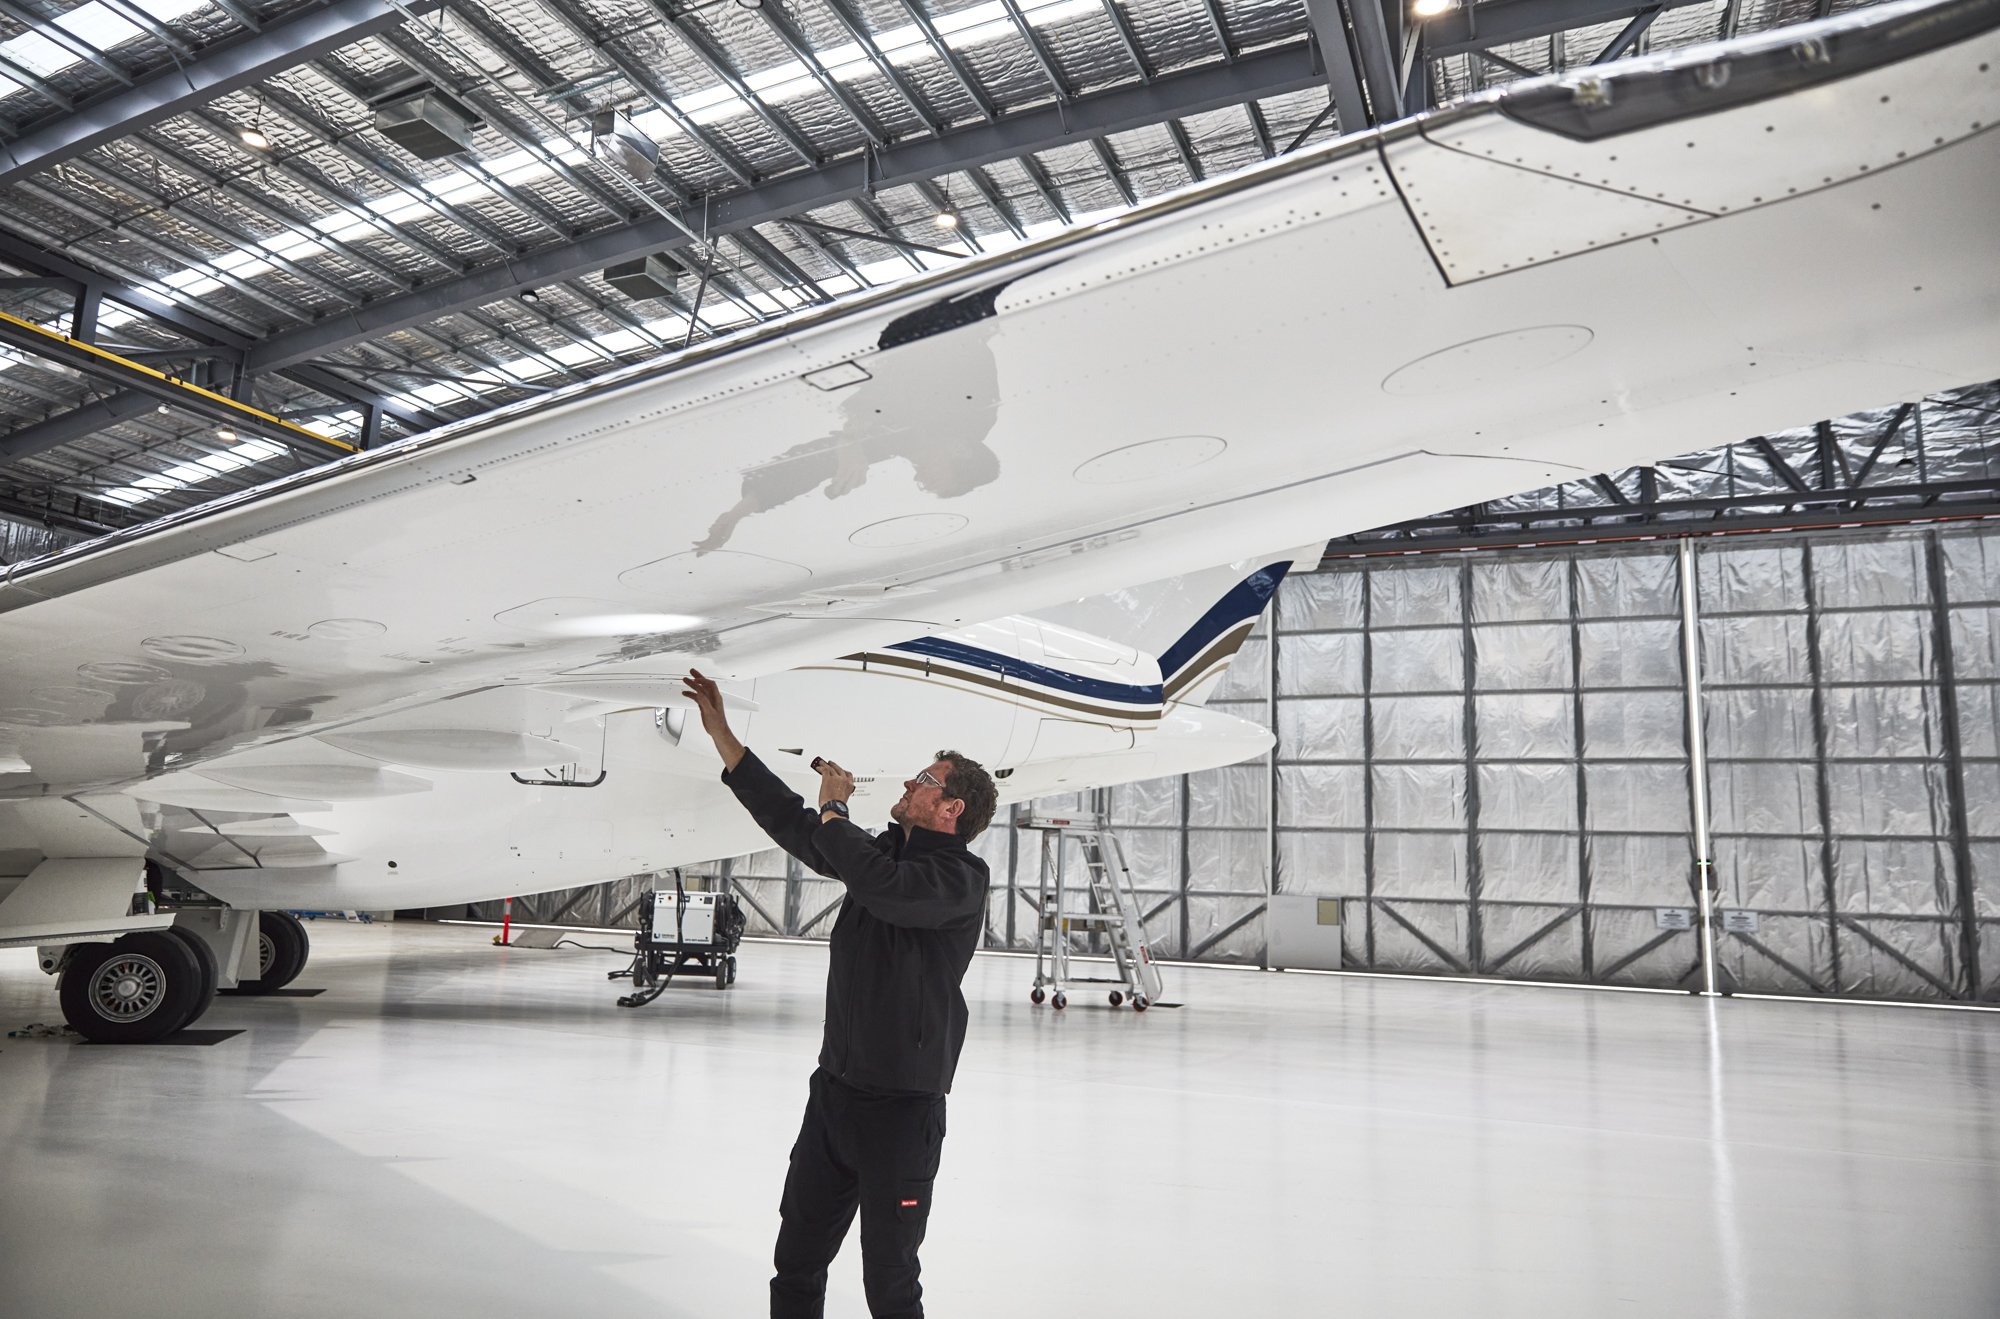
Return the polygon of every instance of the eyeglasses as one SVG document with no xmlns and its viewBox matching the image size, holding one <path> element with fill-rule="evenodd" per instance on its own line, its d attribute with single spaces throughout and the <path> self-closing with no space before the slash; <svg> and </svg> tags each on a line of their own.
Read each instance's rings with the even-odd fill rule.
<svg viewBox="0 0 2000 1319">
<path fill-rule="evenodd" d="M 926 770 L 915 776 L 915 782 L 920 786 L 933 786 L 943 790 L 945 785 Z"/>
</svg>

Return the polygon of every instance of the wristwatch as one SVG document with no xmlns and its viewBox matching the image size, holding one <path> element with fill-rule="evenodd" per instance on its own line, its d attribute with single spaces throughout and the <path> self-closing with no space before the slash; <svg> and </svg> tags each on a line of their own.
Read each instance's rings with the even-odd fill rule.
<svg viewBox="0 0 2000 1319">
<path fill-rule="evenodd" d="M 838 800 L 832 800 L 821 804 L 820 810 L 822 814 L 831 811 L 844 820 L 852 820 L 847 802 Z"/>
</svg>

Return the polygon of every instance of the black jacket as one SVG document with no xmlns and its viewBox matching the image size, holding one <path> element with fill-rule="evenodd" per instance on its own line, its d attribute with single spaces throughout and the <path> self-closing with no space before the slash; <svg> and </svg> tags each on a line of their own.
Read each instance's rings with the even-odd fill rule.
<svg viewBox="0 0 2000 1319">
<path fill-rule="evenodd" d="M 772 839 L 812 871 L 843 883 L 848 889 L 832 931 L 821 1066 L 844 1083 L 873 1092 L 947 1094 L 969 1020 L 960 984 L 982 933 L 989 883 L 989 868 L 954 835 L 894 825 L 875 838 L 847 820 L 826 822 L 751 752 L 722 779 Z"/>
</svg>

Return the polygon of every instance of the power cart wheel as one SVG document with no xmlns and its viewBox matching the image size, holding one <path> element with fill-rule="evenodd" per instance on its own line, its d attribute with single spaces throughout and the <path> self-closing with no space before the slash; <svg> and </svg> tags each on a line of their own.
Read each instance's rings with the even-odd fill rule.
<svg viewBox="0 0 2000 1319">
<path fill-rule="evenodd" d="M 1109 1001 L 1111 1006 L 1115 1008 L 1121 1006 L 1125 1000 L 1122 992 L 1113 990 L 1109 994 Z"/>
<path fill-rule="evenodd" d="M 723 990 L 727 988 L 729 983 L 729 977 L 726 961 L 717 960 L 714 977 L 717 990 Z"/>
<path fill-rule="evenodd" d="M 125 935 L 111 945 L 81 945 L 64 970 L 58 994 L 67 1020 L 85 1039 L 100 1043 L 146 1043 L 166 1037 L 182 1027 L 200 1005 L 203 977 L 197 958 L 181 939 L 163 931 L 144 931 Z"/>
<path fill-rule="evenodd" d="M 1031 989 L 1030 996 L 1031 1003 L 1040 1006 L 1045 1000 L 1046 996 L 1044 990 L 1039 986 Z"/>
<path fill-rule="evenodd" d="M 1059 1010 L 1066 1008 L 1067 1002 L 1065 993 L 1058 991 L 1052 996 L 1051 1005 L 1054 1009 Z"/>
<path fill-rule="evenodd" d="M 734 955 L 730 955 L 727 959 L 728 982 L 733 985 L 737 978 L 737 960 Z"/>
<path fill-rule="evenodd" d="M 1132 1003 L 1133 1009 L 1137 1012 L 1145 1012 L 1150 1005 L 1149 1000 L 1143 994 L 1133 996 Z"/>
</svg>

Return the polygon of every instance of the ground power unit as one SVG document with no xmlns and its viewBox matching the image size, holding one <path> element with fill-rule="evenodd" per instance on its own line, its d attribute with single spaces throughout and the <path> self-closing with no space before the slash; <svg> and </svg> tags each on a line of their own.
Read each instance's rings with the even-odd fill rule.
<svg viewBox="0 0 2000 1319">
<path fill-rule="evenodd" d="M 639 908 L 641 924 L 635 936 L 634 959 L 629 969 L 608 974 L 611 979 L 631 977 L 635 992 L 617 999 L 620 1006 L 635 1007 L 650 1003 L 678 976 L 710 977 L 718 990 L 726 989 L 736 978 L 736 953 L 746 920 L 733 893 L 686 892 L 679 886 L 643 893 Z"/>
</svg>

